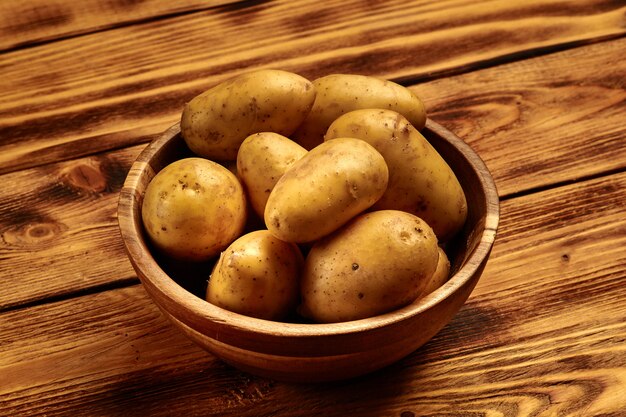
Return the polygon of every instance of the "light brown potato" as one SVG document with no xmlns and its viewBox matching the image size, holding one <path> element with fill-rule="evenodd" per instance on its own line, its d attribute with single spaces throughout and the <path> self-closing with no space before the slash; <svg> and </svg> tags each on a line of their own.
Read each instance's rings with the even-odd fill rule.
<svg viewBox="0 0 626 417">
<path fill-rule="evenodd" d="M 326 142 L 339 137 L 352 137 L 364 140 L 378 150 L 383 156 L 389 168 L 389 184 L 385 193 L 375 205 L 373 209 L 396 209 L 412 213 L 425 220 L 434 230 L 440 241 L 447 241 L 462 228 L 467 216 L 467 204 L 464 192 L 455 174 L 446 162 L 422 135 L 410 123 L 404 116 L 391 110 L 371 109 L 363 109 L 350 112 L 341 116 L 331 124 L 325 137 Z"/>
<path fill-rule="evenodd" d="M 299 311 L 302 315 L 318 322 L 339 322 L 365 318 L 391 311 L 410 303 L 422 294 L 436 268 L 438 257 L 436 237 L 430 227 L 422 220 L 411 214 L 395 210 L 384 210 L 362 214 L 333 234 L 315 243 L 306 258 L 301 283 L 302 302 Z"/>
<path fill-rule="evenodd" d="M 299 145 L 286 137 L 272 132 L 260 132 L 252 135 L 245 139 L 241 145 L 237 157 L 237 172 L 244 185 L 252 207 L 261 218 L 264 216 L 265 207 L 271 191 L 288 168 L 305 155 L 307 151 Z"/>
<path fill-rule="evenodd" d="M 241 75 L 218 85 L 197 96 L 185 105 L 181 119 L 181 133 L 189 148 L 198 155 L 209 159 L 220 160 L 235 160 L 239 146 L 245 138 L 254 133 L 265 131 L 270 131 L 288 136 L 298 127 L 309 113 L 315 98 L 315 90 L 311 82 L 296 74 L 278 70 L 260 70 Z"/>
<path fill-rule="evenodd" d="M 449 277 L 450 269 L 451 265 L 446 253 L 440 246 L 438 250 L 439 255 L 436 269 L 425 288 L 423 292 L 423 296 L 431 293 L 446 283 Z"/>
<path fill-rule="evenodd" d="M 243 235 L 231 244 L 221 255 L 213 270 L 208 284 L 206 297 L 207 301 L 228 310 L 253 317 L 271 320 L 282 320 L 294 313 L 299 300 L 299 276 L 302 268 L 303 258 L 297 245 L 281 241 L 266 230 L 260 230 Z"/>
<path fill-rule="evenodd" d="M 332 232 L 366 209 L 372 206 L 383 194 L 386 188 L 388 179 L 388 169 L 382 156 L 371 146 L 362 140 L 350 138 L 339 138 L 316 147 L 295 163 L 291 167 L 279 180 L 270 194 L 264 214 L 266 226 L 277 237 L 288 242 L 303 243 L 314 241 Z"/>
<path fill-rule="evenodd" d="M 195 261 L 202 261 L 210 259 L 228 246 L 242 232 L 246 219 L 246 201 L 243 188 L 237 179 L 229 170 L 218 164 L 202 158 L 186 158 L 174 162 L 164 168 L 152 179 L 145 192 L 142 207 L 142 219 L 148 236 L 157 249 L 175 259 Z"/>
<path fill-rule="evenodd" d="M 417 95 L 407 88 L 393 82 L 375 77 L 350 74 L 332 74 L 312 81 L 317 93 L 313 107 L 304 122 L 291 137 L 305 148 L 309 150 L 321 143 L 329 126 L 337 117 L 352 110 L 370 108 L 377 108 L 394 110 L 402 114 L 420 131 L 424 126 L 426 121 L 426 112 L 423 102 Z"/>
</svg>

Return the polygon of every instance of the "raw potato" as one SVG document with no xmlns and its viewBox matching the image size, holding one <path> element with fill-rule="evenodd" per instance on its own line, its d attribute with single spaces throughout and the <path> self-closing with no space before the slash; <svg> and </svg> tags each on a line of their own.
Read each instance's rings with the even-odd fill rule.
<svg viewBox="0 0 626 417">
<path fill-rule="evenodd" d="M 467 216 L 467 204 L 464 192 L 453 171 L 446 162 L 422 135 L 403 115 L 390 110 L 365 109 L 353 111 L 341 116 L 331 124 L 325 137 L 326 142 L 339 137 L 352 137 L 362 139 L 377 149 L 383 156 L 389 168 L 389 184 L 386 192 L 375 205 L 373 209 L 395 209 L 409 212 L 425 220 L 434 230 L 440 241 L 447 241 L 462 228 Z"/>
<path fill-rule="evenodd" d="M 294 312 L 299 300 L 299 287 L 298 282 L 303 262 L 303 258 L 297 245 L 280 241 L 265 229 L 244 235 L 231 244 L 221 255 L 211 275 L 207 289 L 206 300 L 225 309 L 249 316 L 271 320 L 283 320 Z"/>
<path fill-rule="evenodd" d="M 246 220 L 246 201 L 243 188 L 235 176 L 229 170 L 218 164 L 202 158 L 186 158 L 174 162 L 162 169 L 152 180 L 146 190 L 142 206 L 142 218 L 147 234 L 154 245 L 162 252 L 176 259 L 194 261 L 204 261 L 216 255 L 241 234 Z"/>
<path fill-rule="evenodd" d="M 270 131 L 288 136 L 298 127 L 309 113 L 315 98 L 315 90 L 311 82 L 296 74 L 278 70 L 261 70 L 253 72 L 246 73 L 218 85 L 192 99 L 184 108 L 181 120 L 181 133 L 189 148 L 198 155 L 209 159 L 220 160 L 232 160 L 236 159 L 238 149 L 243 140 L 251 134 L 264 131 Z"/>
<path fill-rule="evenodd" d="M 448 258 L 444 250 L 439 246 L 438 251 L 439 255 L 436 269 L 428 283 L 423 293 L 424 296 L 431 293 L 443 285 L 448 280 L 451 266 Z"/>
<path fill-rule="evenodd" d="M 272 132 L 262 132 L 250 136 L 242 143 L 237 156 L 237 168 L 238 176 L 243 182 L 252 207 L 259 216 L 263 218 L 266 204 L 270 193 L 279 179 L 294 163 L 305 155 L 307 151 L 299 145 L 288 138 Z"/>
<path fill-rule="evenodd" d="M 423 103 L 420 98 L 407 88 L 390 81 L 369 76 L 346 74 L 334 74 L 319 78 L 313 81 L 317 94 L 313 107 L 304 122 L 292 136 L 294 140 L 309 150 L 321 143 L 329 125 L 339 116 L 353 110 L 370 108 L 391 109 L 403 114 L 419 131 L 425 126 L 426 118 L 426 111 Z"/>
<path fill-rule="evenodd" d="M 266 207 L 264 219 L 267 227 L 277 238 L 290 242 L 302 243 L 311 242 L 334 231 L 358 214 L 373 205 L 383 194 L 387 186 L 388 170 L 383 158 L 374 148 L 362 140 L 350 138 L 339 138 L 320 145 L 309 152 L 292 166 L 279 180 L 270 194 Z"/>
<path fill-rule="evenodd" d="M 300 308 L 301 314 L 318 322 L 339 322 L 365 318 L 391 311 L 410 303 L 422 294 L 436 268 L 438 257 L 437 239 L 430 227 L 422 220 L 411 214 L 394 210 L 384 210 L 362 214 L 335 233 L 315 243 L 307 256 L 301 282 L 302 304 Z"/>
</svg>

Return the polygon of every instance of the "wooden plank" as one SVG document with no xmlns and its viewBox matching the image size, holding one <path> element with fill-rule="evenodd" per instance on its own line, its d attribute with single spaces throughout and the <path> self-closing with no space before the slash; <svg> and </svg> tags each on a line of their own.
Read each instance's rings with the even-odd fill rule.
<svg viewBox="0 0 626 417">
<path fill-rule="evenodd" d="M 320 10 L 318 0 L 302 0 L 296 5 L 290 1 L 282 0 L 269 3 L 262 2 L 240 10 L 222 8 L 113 30 L 4 54 L 0 67 L 3 75 L 0 81 L 0 172 L 7 172 L 146 141 L 146 136 L 163 130 L 178 119 L 184 102 L 217 82 L 241 72 L 261 67 L 275 67 L 297 72 L 311 78 L 333 72 L 363 73 L 405 80 L 479 68 L 506 60 L 622 35 L 626 32 L 622 22 L 626 6 L 622 2 L 591 0 L 582 2 L 544 1 L 509 2 L 454 0 L 434 3 L 422 0 L 373 2 L 328 0 Z"/>
<path fill-rule="evenodd" d="M 244 7 L 250 1 L 218 0 L 201 1 L 183 0 L 86 0 L 79 2 L 69 2 L 61 0 L 28 0 L 26 1 L 10 1 L 0 2 L 0 50 L 10 49 L 101 30 L 142 20 L 158 18 L 163 16 L 235 3 L 238 7 Z"/>
<path fill-rule="evenodd" d="M 424 97 L 436 120 L 460 135 L 476 149 L 492 171 L 501 195 L 626 167 L 626 128 L 622 122 L 626 101 L 625 77 L 626 63 L 617 59 L 626 45 L 626 40 L 616 40 L 426 83 L 413 87 Z M 116 197 L 128 169 L 143 145 L 95 156 L 3 175 L 0 179 L 6 186 L 0 190 L 0 235 L 5 237 L 0 243 L 0 310 L 37 300 L 129 280 L 133 273 L 122 249 L 116 222 Z M 83 198 L 73 199 L 77 189 L 70 184 L 66 172 L 81 172 L 83 166 L 97 166 L 92 183 L 107 192 L 83 191 Z M 558 86 L 552 86 L 553 72 L 567 69 Z M 39 271 L 44 266 L 49 276 L 64 279 L 44 279 Z M 76 259 L 95 265 L 87 270 Z M 112 170 L 100 161 L 114 161 Z M 29 237 L 29 233 L 40 233 L 39 237 Z"/>
<path fill-rule="evenodd" d="M 626 167 L 626 125 L 623 118 L 626 113 L 626 63 L 622 57 L 626 49 L 626 39 L 622 39 L 483 70 L 437 80 L 412 87 L 414 91 L 425 99 L 425 103 L 431 117 L 461 137 L 481 155 L 494 176 L 501 196 L 593 175 Z"/>
<path fill-rule="evenodd" d="M 0 404 L 5 415 L 141 415 L 302 416 L 311 414 L 337 415 L 618 415 L 626 406 L 623 388 L 626 381 L 626 285 L 626 252 L 622 251 L 626 241 L 626 172 L 507 200 L 502 205 L 502 225 L 490 262 L 472 296 L 453 321 L 428 344 L 399 363 L 365 378 L 327 385 L 291 385 L 253 377 L 231 369 L 194 346 L 165 321 L 139 285 L 26 309 L 0 314 Z"/>
<path fill-rule="evenodd" d="M 117 203 L 119 192 L 130 166 L 144 145 L 119 151 L 20 171 L 3 176 L 4 186 L 0 193 L 0 309 L 83 289 L 115 282 L 136 281 L 136 276 L 126 256 L 118 229 L 117 218 Z"/>
</svg>

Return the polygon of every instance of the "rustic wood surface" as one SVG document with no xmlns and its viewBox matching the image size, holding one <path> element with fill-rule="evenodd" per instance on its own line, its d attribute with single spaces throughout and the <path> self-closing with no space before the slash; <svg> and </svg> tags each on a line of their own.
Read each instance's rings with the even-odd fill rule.
<svg viewBox="0 0 626 417">
<path fill-rule="evenodd" d="M 247 8 L 213 9 L 163 20 L 149 21 L 6 53 L 1 61 L 0 98 L 0 173 L 148 141 L 152 135 L 162 131 L 178 119 L 183 103 L 216 82 L 248 69 L 267 66 L 292 70 L 312 78 L 332 72 L 347 72 L 377 75 L 409 83 L 469 70 L 586 43 L 625 35 L 623 20 L 626 7 L 622 2 L 582 2 L 542 1 L 526 2 L 490 1 L 408 2 L 404 0 L 374 2 L 334 0 L 325 2 L 321 10 L 317 0 L 298 1 L 296 8 L 292 1 L 254 2 Z M 509 20 L 514 18 L 519 24 L 511 25 Z"/>
<path fill-rule="evenodd" d="M 408 358 L 376 374 L 355 380 L 327 385 L 290 385 L 254 377 L 232 370 L 190 343 L 163 318 L 139 284 L 53 303 L 4 313 L 0 344 L 0 399 L 4 401 L 7 415 L 35 415 L 50 409 L 75 415 L 243 415 L 258 416 L 328 414 L 400 415 L 405 410 L 417 415 L 567 415 L 600 415 L 626 408 L 626 320 L 624 275 L 626 235 L 626 173 L 620 173 L 503 201 L 502 206 L 502 228 L 491 259 L 473 295 L 452 322 L 431 341 Z"/>
<path fill-rule="evenodd" d="M 61 0 L 32 0 L 24 2 L 5 1 L 0 3 L 0 50 L 15 49 L 19 47 L 30 46 L 86 33 L 100 31 L 125 24 L 166 17 L 219 6 L 244 7 L 250 1 L 224 0 L 195 1 L 189 0 L 86 0 L 79 2 L 69 2 Z"/>
<path fill-rule="evenodd" d="M 29 0 L 0 3 L 0 214 L 0 416 L 60 415 L 85 416 L 167 415 L 298 416 L 310 415 L 435 416 L 626 416 L 626 63 L 626 4 L 622 1 L 358 1 L 131 1 L 91 0 L 82 2 Z M 353 72 L 395 79 L 423 96 L 430 116 L 466 140 L 481 156 L 494 175 L 502 201 L 501 224 L 492 257 L 475 291 L 454 320 L 423 348 L 393 366 L 364 378 L 326 385 L 295 385 L 254 377 L 232 369 L 195 346 L 169 324 L 144 293 L 124 253 L 117 226 L 117 196 L 130 165 L 149 140 L 178 120 L 182 104 L 211 84 L 257 66 L 283 68 L 311 77 L 333 72 Z"/>
<path fill-rule="evenodd" d="M 424 98 L 432 118 L 456 133 L 474 147 L 494 175 L 501 197 L 542 187 L 626 168 L 625 124 L 621 122 L 626 111 L 625 64 L 619 52 L 626 50 L 626 38 L 596 44 L 419 84 L 410 87 Z M 13 261 L 0 263 L 0 310 L 54 295 L 67 294 L 105 285 L 125 284 L 134 274 L 130 265 L 123 255 L 123 246 L 117 233 L 116 206 L 118 194 L 130 165 L 145 145 L 136 145 L 87 157 L 45 165 L 1 175 L 0 179 L 8 186 L 0 190 L 0 225 L 6 244 L 0 247 L 0 256 L 10 257 Z M 85 270 L 80 259 L 93 259 L 95 267 Z M 562 140 L 546 140 L 546 124 L 551 135 Z M 17 269 L 21 278 L 17 283 L 10 272 Z M 39 273 L 43 266 L 48 272 L 45 278 Z M 549 78 L 551 73 L 560 73 L 558 79 Z"/>
</svg>

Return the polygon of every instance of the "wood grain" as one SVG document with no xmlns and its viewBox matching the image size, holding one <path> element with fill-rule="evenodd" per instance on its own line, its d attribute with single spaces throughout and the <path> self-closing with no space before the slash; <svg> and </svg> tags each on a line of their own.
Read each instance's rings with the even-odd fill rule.
<svg viewBox="0 0 626 417">
<path fill-rule="evenodd" d="M 365 73 L 404 81 L 429 78 L 439 74 L 475 69 L 509 60 L 623 35 L 626 31 L 622 21 L 626 6 L 622 2 L 595 0 L 581 2 L 545 1 L 536 0 L 523 2 L 450 0 L 443 2 L 393 0 L 378 2 L 331 0 L 320 10 L 318 0 L 304 0 L 296 4 L 285 1 L 263 2 L 244 8 L 219 8 L 79 37 L 4 54 L 0 67 L 3 75 L 0 79 L 0 172 L 7 172 L 146 141 L 149 136 L 162 131 L 178 119 L 183 103 L 215 83 L 243 71 L 261 67 L 277 67 L 313 77 L 334 72 Z"/>
<path fill-rule="evenodd" d="M 54 40 L 105 29 L 148 19 L 161 18 L 168 15 L 205 9 L 217 6 L 232 4 L 242 7 L 251 1 L 219 0 L 200 1 L 184 0 L 167 1 L 161 0 L 89 0 L 78 2 L 70 2 L 59 0 L 29 0 L 20 2 L 14 1 L 0 2 L 0 51 Z"/>
<path fill-rule="evenodd" d="M 492 171 L 501 196 L 561 181 L 570 181 L 583 176 L 596 174 L 626 167 L 626 147 L 623 114 L 626 109 L 625 65 L 619 53 L 626 48 L 626 40 L 616 40 L 426 83 L 412 87 L 425 99 L 435 119 L 458 134 L 474 148 Z M 127 280 L 134 274 L 123 252 L 115 217 L 116 195 L 131 164 L 143 145 L 96 155 L 95 160 L 117 161 L 117 170 L 106 173 L 106 193 L 91 192 L 88 198 L 75 199 L 61 173 L 73 167 L 92 163 L 90 158 L 73 160 L 0 176 L 6 186 L 0 190 L 0 235 L 20 235 L 43 224 L 58 225 L 41 236 L 48 236 L 45 251 L 33 250 L 36 246 L 19 244 L 5 238 L 0 245 L 0 310 L 37 300 Z M 562 74 L 560 83 L 544 81 L 560 70 Z M 40 269 L 44 265 L 50 277 L 63 277 L 62 280 L 41 278 Z M 95 265 L 93 269 L 83 270 L 76 259 Z M 46 198 L 46 190 L 69 190 L 63 193 L 56 191 Z M 73 254 L 67 260 L 60 254 Z M 40 211 L 44 216 L 31 214 Z"/>
<path fill-rule="evenodd" d="M 16 172 L 2 176 L 3 187 L 0 192 L 0 309 L 39 300 L 43 298 L 114 282 L 136 281 L 135 274 L 126 257 L 118 230 L 117 215 L 118 195 L 130 166 L 143 146 L 118 151 Z"/>
<path fill-rule="evenodd" d="M 473 416 L 477 415 L 516 416 L 619 416 L 626 406 L 626 309 L 626 274 L 626 218 L 626 172 L 506 200 L 502 205 L 501 229 L 490 263 L 469 301 L 451 323 L 430 342 L 408 358 L 380 372 L 356 380 L 324 385 L 290 385 L 252 377 L 229 368 L 189 343 L 167 323 L 137 285 L 36 307 L 0 314 L 0 401 L 4 415 L 137 416 L 141 415 L 304 416 L 312 413 L 327 415 Z"/>
<path fill-rule="evenodd" d="M 157 172 L 189 151 L 180 133 L 180 127 L 175 125 L 145 149 L 133 165 L 120 193 L 118 216 L 121 234 L 133 265 L 145 289 L 174 324 L 202 347 L 240 369 L 279 380 L 317 382 L 351 378 L 383 367 L 409 354 L 427 341 L 451 320 L 467 299 L 483 271 L 495 239 L 499 215 L 498 195 L 492 178 L 478 155 L 460 139 L 444 128 L 428 119 L 422 132 L 458 176 L 467 197 L 467 219 L 462 231 L 457 237 L 462 243 L 448 250 L 450 262 L 455 273 L 444 289 L 395 313 L 350 323 L 311 324 L 269 322 L 231 313 L 207 303 L 202 299 L 204 291 L 194 294 L 181 286 L 180 279 L 189 280 L 188 272 L 175 272 L 176 283 L 164 271 L 165 260 L 148 247 L 142 225 L 140 204 L 148 184 Z M 197 266 L 207 274 L 199 279 L 202 284 L 206 279 L 211 267 Z"/>
<path fill-rule="evenodd" d="M 505 196 L 539 187 L 544 187 L 626 167 L 626 125 L 623 121 L 626 113 L 626 63 L 621 57 L 626 49 L 626 39 L 622 39 L 483 70 L 437 80 L 412 87 L 415 92 L 424 98 L 430 117 L 447 127 L 466 141 L 482 156 L 497 181 L 500 195 Z"/>
</svg>

